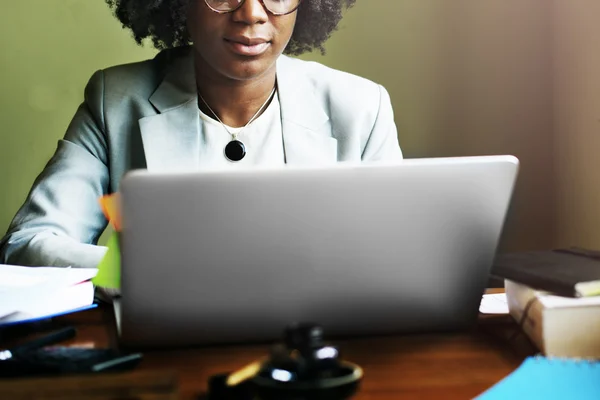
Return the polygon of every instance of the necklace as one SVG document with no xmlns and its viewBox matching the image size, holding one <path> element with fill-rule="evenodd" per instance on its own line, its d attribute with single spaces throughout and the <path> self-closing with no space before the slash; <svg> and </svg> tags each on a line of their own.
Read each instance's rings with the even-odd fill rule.
<svg viewBox="0 0 600 400">
<path fill-rule="evenodd" d="M 222 122 L 216 113 L 215 113 L 204 99 L 200 93 L 199 96 L 202 101 L 223 127 L 231 136 L 232 140 L 225 146 L 224 151 L 225 156 L 228 160 L 237 162 L 243 159 L 246 154 L 246 148 L 243 142 L 237 139 L 238 137 L 257 117 L 266 106 L 272 98 L 276 90 L 276 86 L 275 85 L 267 99 L 259 109 L 240 131 L 236 133 L 230 131 L 226 125 Z"/>
</svg>

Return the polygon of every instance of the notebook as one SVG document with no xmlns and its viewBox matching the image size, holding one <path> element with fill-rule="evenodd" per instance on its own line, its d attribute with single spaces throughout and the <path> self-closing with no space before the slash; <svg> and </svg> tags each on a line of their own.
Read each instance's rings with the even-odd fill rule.
<svg viewBox="0 0 600 400">
<path fill-rule="evenodd" d="M 553 399 L 585 400 L 600 399 L 600 362 L 574 359 L 547 358 L 539 356 L 527 358 L 513 373 L 479 396 L 476 400 L 534 399 L 555 400 Z"/>
<path fill-rule="evenodd" d="M 516 282 L 521 283 L 533 288 L 553 293 L 560 296 L 569 297 L 581 297 L 592 296 L 600 294 L 600 252 L 596 251 L 577 248 L 540 251 L 512 253 L 498 255 L 494 262 L 492 270 L 493 275 Z"/>
</svg>

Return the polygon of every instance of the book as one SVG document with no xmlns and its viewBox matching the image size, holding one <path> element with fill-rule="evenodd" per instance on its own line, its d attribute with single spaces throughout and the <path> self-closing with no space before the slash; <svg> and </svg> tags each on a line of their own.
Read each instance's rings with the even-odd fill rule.
<svg viewBox="0 0 600 400">
<path fill-rule="evenodd" d="M 97 269 L 44 267 L 31 267 L 7 265 L 0 264 L 0 327 L 4 326 L 50 318 L 54 316 L 89 308 L 94 307 L 94 284 L 89 280 L 96 275 Z"/>
<path fill-rule="evenodd" d="M 510 314 L 519 325 L 522 330 L 545 356 L 560 357 L 589 358 L 600 358 L 600 296 L 579 298 L 563 297 L 534 289 L 525 285 L 507 280 L 505 284 L 507 301 Z"/>
<path fill-rule="evenodd" d="M 565 297 L 582 297 L 600 295 L 600 252 L 596 251 L 577 248 L 543 251 L 511 253 L 498 255 L 494 261 L 491 274 L 501 278 L 524 284 L 533 288 L 550 292 Z"/>
<path fill-rule="evenodd" d="M 475 400 L 516 399 L 537 399 L 552 400 L 556 399 L 585 400 L 600 399 L 600 362 L 571 359 L 552 359 L 544 357 L 528 357 L 515 371 L 479 396 Z"/>
</svg>

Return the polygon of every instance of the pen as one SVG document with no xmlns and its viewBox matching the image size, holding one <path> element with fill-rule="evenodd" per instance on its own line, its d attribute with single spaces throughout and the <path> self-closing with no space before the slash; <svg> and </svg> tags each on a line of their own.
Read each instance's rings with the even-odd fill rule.
<svg viewBox="0 0 600 400">
<path fill-rule="evenodd" d="M 135 353 L 114 358 L 111 360 L 105 361 L 95 365 L 91 368 L 93 372 L 99 372 L 119 370 L 125 370 L 130 368 L 136 365 L 141 361 L 142 357 L 142 353 Z"/>
<path fill-rule="evenodd" d="M 74 337 L 76 333 L 76 329 L 73 327 L 68 327 L 63 329 L 53 332 L 49 334 L 29 341 L 20 345 L 14 347 L 8 350 L 0 351 L 0 354 L 5 354 L 5 357 L 0 356 L 0 359 L 7 359 L 11 357 L 5 358 L 8 353 L 13 354 L 21 352 L 25 352 L 41 348 L 45 346 L 60 342 Z"/>
</svg>

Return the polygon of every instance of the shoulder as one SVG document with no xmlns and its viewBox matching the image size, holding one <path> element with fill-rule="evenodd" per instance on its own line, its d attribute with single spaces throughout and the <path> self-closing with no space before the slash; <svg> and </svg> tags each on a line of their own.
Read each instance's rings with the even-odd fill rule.
<svg viewBox="0 0 600 400">
<path fill-rule="evenodd" d="M 101 95 L 105 101 L 121 101 L 128 99 L 143 98 L 147 100 L 160 84 L 164 78 L 168 71 L 170 66 L 178 60 L 187 57 L 189 49 L 185 48 L 176 48 L 160 51 L 154 58 L 111 66 L 97 71 L 90 78 L 86 88 L 86 98 Z"/>
<path fill-rule="evenodd" d="M 319 96 L 323 97 L 331 106 L 355 109 L 357 108 L 364 109 L 366 105 L 372 105 L 377 109 L 382 97 L 387 97 L 387 90 L 379 83 L 357 75 L 336 69 L 315 61 L 307 61 L 282 55 L 281 66 L 288 69 L 290 73 L 300 77 L 304 80 L 303 84 L 309 85 L 312 91 Z"/>
<path fill-rule="evenodd" d="M 308 96 L 309 101 L 315 101 L 327 116 L 330 122 L 332 135 L 343 144 L 339 146 L 338 160 L 396 160 L 402 156 L 398 141 L 398 136 L 390 97 L 383 85 L 366 78 L 332 68 L 317 62 L 301 60 L 284 56 L 281 60 L 281 69 L 285 71 L 286 80 L 294 81 L 293 86 L 297 94 Z M 290 102 L 290 107 L 297 107 L 298 102 Z"/>
</svg>

